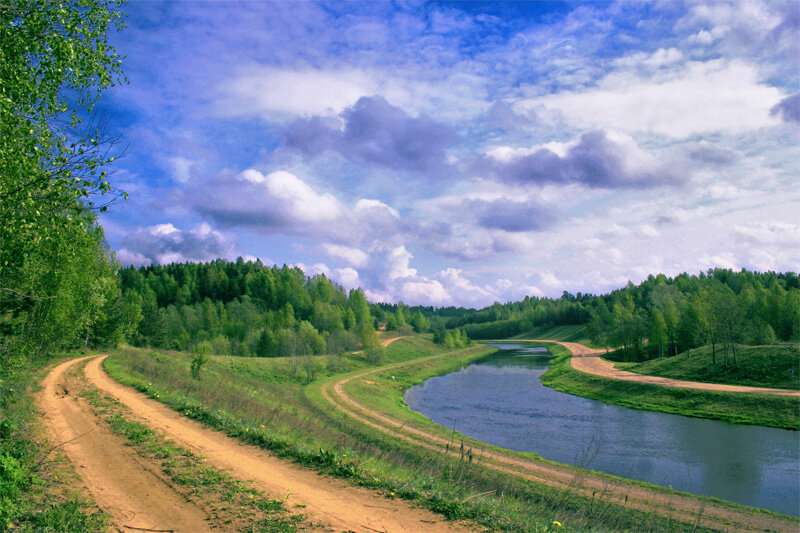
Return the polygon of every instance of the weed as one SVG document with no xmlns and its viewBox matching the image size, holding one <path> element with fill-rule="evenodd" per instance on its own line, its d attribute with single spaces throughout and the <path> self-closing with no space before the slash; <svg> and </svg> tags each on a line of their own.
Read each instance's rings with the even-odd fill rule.
<svg viewBox="0 0 800 533">
<path fill-rule="evenodd" d="M 289 358 L 250 359 L 211 356 L 200 381 L 190 379 L 186 370 L 192 358 L 189 354 L 126 349 L 109 356 L 104 366 L 117 380 L 133 386 L 183 414 L 251 444 L 272 450 L 276 455 L 380 491 L 389 496 L 409 500 L 454 519 L 470 519 L 494 531 L 546 531 L 555 516 L 566 530 L 641 530 L 652 516 L 612 504 L 604 515 L 589 511 L 592 506 L 591 498 L 564 496 L 553 489 L 482 467 L 480 456 L 473 445 L 465 446 L 463 454 L 452 457 L 399 441 L 330 408 L 321 395 L 321 387 L 332 378 L 321 378 L 304 387 L 302 378 L 292 374 Z M 386 386 L 379 395 L 365 383 L 363 391 L 380 410 L 387 409 L 394 414 L 401 410 L 404 418 L 418 424 L 427 419 L 406 409 L 402 403 L 402 389 L 427 377 L 455 370 L 470 360 L 483 356 L 492 350 L 479 346 L 456 353 L 450 353 L 419 336 L 398 341 L 384 349 L 386 364 L 416 360 L 413 366 L 373 373 Z M 345 354 L 337 359 L 337 367 L 353 372 L 369 368 L 369 363 L 362 357 Z M 682 526 L 658 520 L 652 529 L 680 530 Z M 319 357 L 320 366 L 327 358 Z"/>
</svg>

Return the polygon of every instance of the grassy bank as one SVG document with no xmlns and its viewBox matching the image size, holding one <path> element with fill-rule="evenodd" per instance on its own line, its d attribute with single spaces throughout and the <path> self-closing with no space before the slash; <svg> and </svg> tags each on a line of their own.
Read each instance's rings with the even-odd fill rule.
<svg viewBox="0 0 800 533">
<path fill-rule="evenodd" d="M 800 429 L 800 399 L 765 395 L 693 390 L 627 382 L 595 376 L 574 370 L 570 365 L 570 352 L 560 345 L 551 345 L 549 349 L 555 356 L 548 371 L 541 378 L 543 383 L 557 390 L 622 406 L 702 418 L 716 419 L 734 423 L 757 425 L 796 430 Z"/>
<path fill-rule="evenodd" d="M 587 327 L 584 325 L 566 325 L 562 326 L 544 327 L 535 328 L 527 332 L 511 337 L 513 339 L 548 339 L 566 342 L 577 342 L 592 347 L 598 347 L 591 341 Z"/>
<path fill-rule="evenodd" d="M 114 354 L 106 361 L 106 367 L 116 379 L 135 387 L 185 414 L 242 440 L 271 450 L 278 455 L 331 475 L 382 491 L 388 498 L 403 498 L 457 520 L 466 518 L 491 530 L 514 531 L 592 530 L 597 531 L 628 530 L 634 529 L 643 531 L 682 530 L 685 526 L 644 513 L 608 506 L 572 495 L 569 491 L 552 489 L 483 468 L 475 461 L 450 457 L 399 441 L 336 411 L 321 398 L 320 388 L 326 381 L 349 372 L 372 368 L 360 355 L 345 355 L 333 361 L 324 355 L 305 362 L 319 365 L 319 379 L 311 382 L 299 372 L 293 373 L 288 359 L 247 359 L 216 357 L 203 366 L 201 380 L 191 379 L 189 354 L 125 349 Z M 484 347 L 475 347 L 442 357 L 444 366 L 430 366 L 423 372 L 387 371 L 387 377 L 398 389 L 427 375 L 450 371 L 487 352 Z M 441 348 L 420 337 L 410 337 L 387 347 L 384 354 L 387 363 L 411 360 L 442 352 Z"/>
<path fill-rule="evenodd" d="M 713 353 L 710 345 L 688 351 L 675 356 L 654 359 L 640 363 L 615 363 L 616 367 L 627 371 L 676 379 L 747 386 L 800 390 L 800 346 L 796 343 L 782 343 L 768 346 L 737 346 L 738 366 L 735 366 L 732 355 L 728 355 L 728 364 L 725 365 L 721 349 L 717 348 L 716 363 L 712 362 Z"/>
<path fill-rule="evenodd" d="M 50 365 L 35 365 L 15 368 L 5 368 L 0 374 L 0 531 L 12 530 L 16 532 L 38 531 L 81 532 L 104 531 L 108 525 L 107 517 L 97 511 L 87 494 L 80 491 L 76 474 L 68 463 L 60 458 L 56 449 L 47 441 L 42 428 L 37 420 L 38 415 L 33 396 Z"/>
</svg>

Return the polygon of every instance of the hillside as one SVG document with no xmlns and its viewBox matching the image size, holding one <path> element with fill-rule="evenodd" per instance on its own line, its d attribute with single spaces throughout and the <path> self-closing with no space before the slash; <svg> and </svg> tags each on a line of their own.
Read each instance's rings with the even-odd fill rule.
<svg viewBox="0 0 800 533">
<path fill-rule="evenodd" d="M 629 363 L 619 362 L 614 365 L 618 368 L 637 373 L 686 380 L 798 390 L 800 386 L 800 345 L 793 343 L 784 343 L 768 346 L 737 346 L 737 354 L 738 366 L 734 365 L 732 354 L 728 356 L 728 365 L 724 364 L 723 354 L 717 352 L 715 364 L 711 346 L 706 346 L 682 353 L 676 356 L 655 359 L 639 363 Z"/>
</svg>

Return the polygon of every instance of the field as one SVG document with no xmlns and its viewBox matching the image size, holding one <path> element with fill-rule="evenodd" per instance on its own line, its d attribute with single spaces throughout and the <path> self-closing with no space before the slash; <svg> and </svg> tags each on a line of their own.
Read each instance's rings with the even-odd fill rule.
<svg viewBox="0 0 800 533">
<path fill-rule="evenodd" d="M 735 366 L 732 355 L 728 354 L 728 364 L 725 366 L 721 348 L 717 348 L 716 363 L 712 363 L 712 350 L 710 346 L 706 346 L 682 353 L 676 356 L 654 359 L 640 363 L 615 363 L 616 367 L 628 371 L 677 379 L 717 383 L 798 390 L 800 386 L 800 346 L 796 343 L 783 343 L 769 346 L 737 346 L 738 366 Z"/>
<path fill-rule="evenodd" d="M 564 467 L 569 482 L 561 486 L 533 482 L 488 465 L 488 458 L 477 455 L 479 449 L 488 455 L 493 448 L 464 438 L 408 410 L 401 399 L 403 389 L 430 376 L 452 371 L 492 351 L 480 345 L 449 354 L 423 337 L 415 336 L 400 340 L 384 349 L 383 365 L 375 368 L 359 354 L 302 358 L 294 364 L 289 358 L 265 359 L 214 357 L 204 366 L 199 380 L 191 378 L 191 356 L 185 353 L 124 349 L 113 354 L 104 364 L 111 374 L 122 382 L 131 385 L 188 416 L 302 465 L 379 490 L 390 498 L 402 498 L 457 520 L 466 520 L 493 531 L 550 531 L 558 529 L 607 531 L 622 530 L 656 531 L 688 529 L 696 518 L 696 514 L 665 513 L 660 515 L 617 502 L 603 490 L 581 494 L 570 484 L 581 483 L 586 473 L 571 467 Z M 396 438 L 379 428 L 332 408 L 326 397 L 334 381 L 376 369 L 375 377 L 351 380 L 345 390 L 357 400 L 397 417 L 410 427 L 423 427 L 452 442 L 447 453 Z M 605 484 L 622 482 L 632 489 L 647 485 L 593 474 Z M 512 458 L 549 464 L 532 454 L 510 454 Z M 712 501 L 685 495 L 699 507 L 716 504 Z M 724 504 L 732 512 L 741 507 Z M 666 490 L 666 498 L 678 498 Z M 772 516 L 758 511 L 757 516 Z"/>
</svg>

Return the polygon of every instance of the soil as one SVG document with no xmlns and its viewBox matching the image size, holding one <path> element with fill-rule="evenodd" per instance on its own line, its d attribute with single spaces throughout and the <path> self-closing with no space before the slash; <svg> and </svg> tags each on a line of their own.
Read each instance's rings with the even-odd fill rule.
<svg viewBox="0 0 800 533">
<path fill-rule="evenodd" d="M 467 526 L 449 522 L 440 516 L 423 509 L 416 508 L 401 500 L 390 500 L 366 488 L 352 486 L 341 480 L 325 477 L 313 471 L 275 457 L 262 449 L 247 445 L 180 415 L 162 404 L 114 381 L 103 370 L 101 364 L 104 356 L 89 360 L 85 369 L 86 376 L 93 385 L 114 397 L 129 408 L 135 416 L 152 428 L 162 432 L 177 443 L 203 456 L 209 463 L 239 479 L 248 481 L 254 488 L 279 499 L 286 498 L 285 507 L 303 513 L 313 524 L 321 524 L 325 530 L 363 533 L 424 531 L 437 532 L 475 531 Z M 118 465 L 115 470 L 122 471 Z"/>
<path fill-rule="evenodd" d="M 190 533 L 216 529 L 201 509 L 181 496 L 135 456 L 126 445 L 92 414 L 91 410 L 77 394 L 80 388 L 67 371 L 87 358 L 80 358 L 60 364 L 42 381 L 43 389 L 39 394 L 37 400 L 51 442 L 69 458 L 99 508 L 111 517 L 114 525 L 119 531 L 164 530 Z"/>
</svg>

